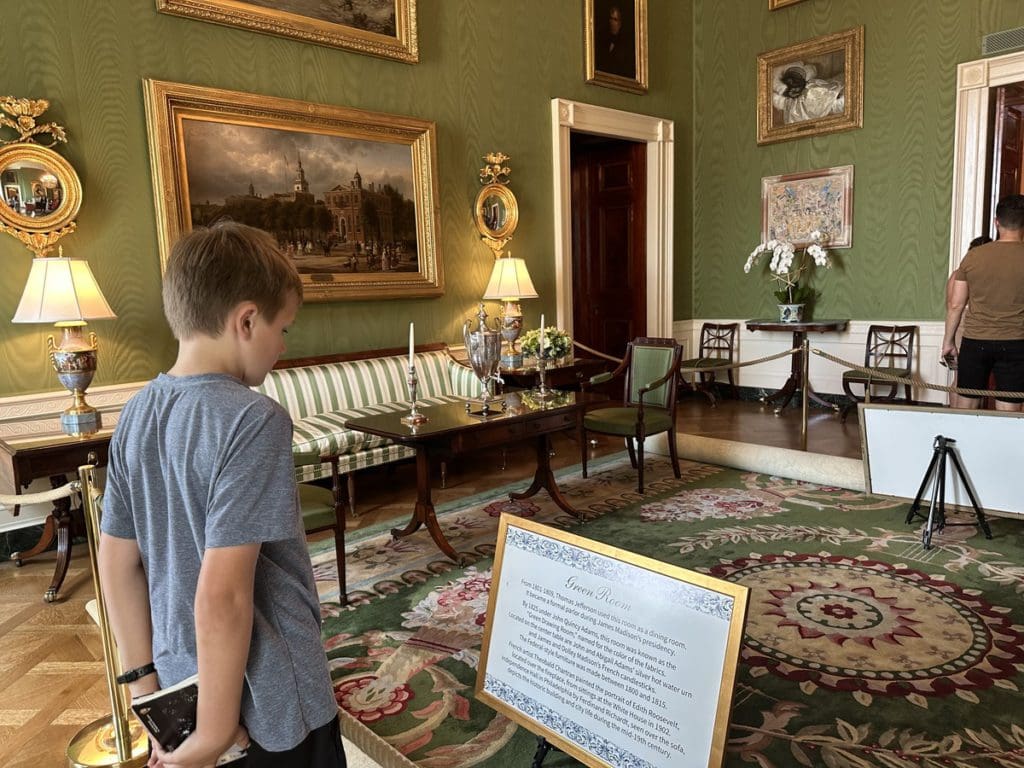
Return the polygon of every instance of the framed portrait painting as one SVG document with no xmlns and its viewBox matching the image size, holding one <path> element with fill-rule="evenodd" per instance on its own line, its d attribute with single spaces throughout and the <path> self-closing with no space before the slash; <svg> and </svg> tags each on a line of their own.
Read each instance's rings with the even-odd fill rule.
<svg viewBox="0 0 1024 768">
<path fill-rule="evenodd" d="M 757 98 L 757 144 L 763 144 L 860 128 L 863 121 L 862 91 L 863 83 L 864 28 L 862 26 L 760 54 L 757 58 L 758 79 Z"/>
<path fill-rule="evenodd" d="M 254 226 L 271 233 L 299 271 L 307 302 L 439 296 L 444 290 L 439 234 L 435 125 L 429 121 L 347 108 L 153 80 L 144 80 L 145 100 L 162 269 L 175 240 L 196 226 L 207 226 L 225 218 Z"/>
<path fill-rule="evenodd" d="M 647 0 L 585 0 L 584 7 L 586 82 L 637 93 L 646 93 L 648 89 L 648 49 Z"/>
<path fill-rule="evenodd" d="M 411 63 L 418 62 L 418 51 L 416 17 L 416 0 L 348 0 L 324 3 L 320 0 L 155 0 L 160 12 L 297 39 L 303 41 Z"/>
<path fill-rule="evenodd" d="M 812 242 L 811 233 L 817 230 L 826 236 L 826 248 L 847 248 L 852 246 L 853 181 L 854 171 L 852 164 L 807 172 L 762 178 L 762 243 L 774 239 L 792 242 L 797 247 L 804 247 Z"/>
</svg>

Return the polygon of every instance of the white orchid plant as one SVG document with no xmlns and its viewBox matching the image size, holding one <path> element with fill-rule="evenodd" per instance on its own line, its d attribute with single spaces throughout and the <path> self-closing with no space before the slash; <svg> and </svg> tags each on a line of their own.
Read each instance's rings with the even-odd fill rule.
<svg viewBox="0 0 1024 768">
<path fill-rule="evenodd" d="M 800 283 L 801 276 L 813 266 L 832 268 L 828 251 L 822 245 L 829 239 L 825 233 L 815 229 L 810 235 L 811 242 L 797 255 L 796 248 L 791 242 L 773 239 L 758 245 L 750 254 L 744 266 L 744 272 L 749 274 L 753 267 L 757 265 L 762 255 L 771 252 L 771 258 L 768 264 L 769 277 L 779 285 L 779 289 L 773 293 L 780 303 L 793 304 L 805 303 L 816 296 L 814 290 L 805 283 Z"/>
</svg>

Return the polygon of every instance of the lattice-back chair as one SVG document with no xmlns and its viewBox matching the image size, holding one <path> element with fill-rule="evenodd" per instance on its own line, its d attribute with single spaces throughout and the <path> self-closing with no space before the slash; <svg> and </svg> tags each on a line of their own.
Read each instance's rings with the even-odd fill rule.
<svg viewBox="0 0 1024 768">
<path fill-rule="evenodd" d="M 638 492 L 643 493 L 644 470 L 643 457 L 645 437 L 666 431 L 673 469 L 676 479 L 680 476 L 675 434 L 676 395 L 679 364 L 682 348 L 674 339 L 639 337 L 628 344 L 625 356 L 616 370 L 591 377 L 589 385 L 604 383 L 620 376 L 625 377 L 623 406 L 619 407 L 599 408 L 586 413 L 579 428 L 582 476 L 587 478 L 587 432 L 620 436 L 625 439 L 631 462 L 638 471 Z"/>
<path fill-rule="evenodd" d="M 903 377 L 909 377 L 912 371 L 914 343 L 919 327 L 915 325 L 892 326 L 872 324 L 869 328 L 866 340 L 864 367 L 874 372 Z M 866 399 L 864 395 L 858 396 L 851 389 L 851 385 L 862 385 L 866 394 L 871 386 L 889 386 L 888 394 L 876 395 L 872 393 L 870 397 L 872 402 L 894 402 L 898 397 L 899 383 L 883 380 L 858 370 L 846 370 L 842 376 L 842 386 L 849 400 L 841 409 L 841 420 L 845 422 L 848 412 Z M 905 399 L 908 403 L 912 401 L 912 388 L 910 384 L 904 384 Z"/>
<path fill-rule="evenodd" d="M 716 366 L 734 362 L 735 344 L 739 323 L 718 324 L 706 322 L 702 324 L 699 341 L 698 357 L 684 360 L 679 364 L 682 369 L 694 368 L 698 369 Z M 695 372 L 693 385 L 685 379 L 685 374 L 680 377 L 681 385 L 703 392 L 713 407 L 717 404 L 715 392 L 716 374 L 714 370 Z M 738 392 L 734 378 L 734 372 L 731 368 L 726 371 L 732 396 L 738 399 Z"/>
</svg>

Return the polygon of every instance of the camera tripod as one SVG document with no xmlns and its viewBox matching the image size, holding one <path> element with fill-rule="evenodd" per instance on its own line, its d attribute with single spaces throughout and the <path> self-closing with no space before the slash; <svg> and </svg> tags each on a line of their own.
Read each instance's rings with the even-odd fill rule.
<svg viewBox="0 0 1024 768">
<path fill-rule="evenodd" d="M 956 440 L 939 435 L 934 440 L 932 457 L 916 496 L 913 501 L 906 519 L 907 524 L 911 523 L 917 516 L 927 521 L 921 540 L 925 549 L 930 549 L 933 532 L 942 529 L 948 525 L 978 525 L 988 540 L 992 538 L 991 530 L 983 512 L 978 503 L 954 447 Z M 945 506 L 946 474 L 946 464 L 947 456 L 967 493 L 975 513 L 976 522 L 949 523 L 946 519 Z M 921 500 L 929 481 L 934 479 L 927 516 L 920 512 Z"/>
</svg>

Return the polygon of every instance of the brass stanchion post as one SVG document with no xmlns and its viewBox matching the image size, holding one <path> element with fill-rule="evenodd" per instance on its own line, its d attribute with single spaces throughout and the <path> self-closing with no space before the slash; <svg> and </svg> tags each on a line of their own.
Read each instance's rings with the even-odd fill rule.
<svg viewBox="0 0 1024 768">
<path fill-rule="evenodd" d="M 802 401 L 801 424 L 801 450 L 807 451 L 808 433 L 808 414 L 810 393 L 809 378 L 809 341 L 805 338 L 802 344 Z"/>
<path fill-rule="evenodd" d="M 79 468 L 80 490 L 83 501 L 83 513 L 86 527 L 88 549 L 96 598 L 97 620 L 101 636 L 107 685 L 113 715 L 98 719 L 84 727 L 69 743 L 66 754 L 70 768 L 139 768 L 148 762 L 148 741 L 140 723 L 130 723 L 126 688 L 116 683 L 119 667 L 115 643 L 108 621 L 98 571 L 99 512 L 98 491 L 95 484 L 92 464 Z"/>
</svg>

